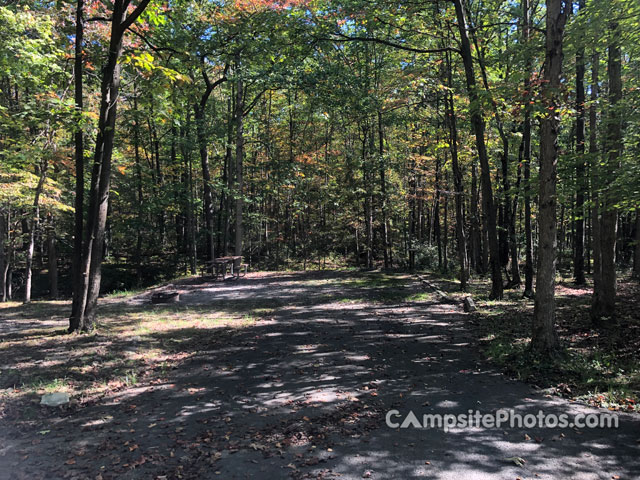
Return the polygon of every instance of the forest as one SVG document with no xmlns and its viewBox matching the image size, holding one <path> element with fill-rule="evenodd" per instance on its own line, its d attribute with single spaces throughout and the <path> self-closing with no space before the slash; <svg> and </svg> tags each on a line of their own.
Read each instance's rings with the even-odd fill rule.
<svg viewBox="0 0 640 480">
<path fill-rule="evenodd" d="M 0 306 L 0 323 L 25 315 L 46 321 L 49 311 L 70 335 L 60 342 L 92 342 L 131 312 L 113 313 L 112 299 L 170 284 L 177 288 L 200 280 L 212 295 L 244 295 L 243 285 L 302 272 L 302 286 L 346 272 L 344 288 L 379 288 L 372 301 L 395 300 L 415 272 L 425 285 L 440 281 L 455 298 L 477 298 L 481 319 L 512 302 L 499 330 L 529 307 L 522 342 L 506 341 L 542 358 L 566 358 L 568 289 L 585 300 L 578 319 L 585 337 L 635 362 L 626 391 L 613 395 L 633 411 L 639 383 L 637 301 L 640 255 L 640 0 L 375 0 L 59 0 L 0 0 Z M 207 270 L 217 258 L 242 257 L 250 273 L 236 282 L 206 282 Z M 297 303 L 297 294 L 253 308 L 255 315 Z M 622 373 L 598 356 L 599 368 Z"/>
<path fill-rule="evenodd" d="M 540 330 L 551 331 L 555 271 L 569 271 L 578 285 L 593 277 L 593 319 L 599 321 L 614 312 L 617 270 L 640 274 L 640 184 L 638 111 L 638 2 L 444 2 L 406 3 L 237 1 L 233 2 L 96 2 L 64 3 L 10 2 L 2 7 L 0 159 L 1 163 L 0 284 L 3 300 L 37 295 L 87 297 L 70 329 L 91 330 L 98 293 L 148 284 L 181 273 L 196 274 L 201 263 L 229 253 L 244 255 L 253 269 L 322 268 L 335 265 L 456 271 L 462 290 L 471 275 L 490 275 L 492 298 L 501 299 L 504 289 L 523 288 L 524 296 L 533 296 L 534 277 L 538 290 Z M 555 343 L 546 333 L 539 337 L 544 349 Z"/>
</svg>

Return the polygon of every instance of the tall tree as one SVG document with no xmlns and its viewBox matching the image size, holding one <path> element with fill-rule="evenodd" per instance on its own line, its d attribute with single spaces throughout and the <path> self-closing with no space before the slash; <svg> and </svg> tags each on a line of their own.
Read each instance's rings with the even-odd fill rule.
<svg viewBox="0 0 640 480">
<path fill-rule="evenodd" d="M 528 0 L 522 0 L 522 7 L 523 39 L 525 53 L 524 92 L 524 111 L 522 148 L 523 146 L 524 206 L 525 254 L 525 268 L 524 266 L 525 279 L 524 296 L 529 298 L 533 297 L 533 280 L 534 276 L 533 259 L 533 234 L 532 230 L 531 191 L 531 100 L 531 80 L 532 64 L 530 50 L 530 34 L 531 30 L 530 19 L 530 5 Z"/>
<path fill-rule="evenodd" d="M 605 145 L 606 149 L 606 161 L 602 173 L 607 182 L 601 194 L 601 211 L 599 231 L 600 243 L 599 282 L 596 287 L 598 291 L 594 291 L 591 315 L 595 322 L 601 322 L 606 318 L 615 318 L 616 288 L 616 267 L 615 263 L 618 217 L 616 202 L 616 194 L 613 180 L 617 174 L 620 164 L 623 146 L 622 139 L 622 117 L 621 113 L 622 87 L 621 56 L 620 42 L 621 38 L 621 31 L 619 23 L 615 20 L 611 20 L 608 27 L 609 37 L 607 66 L 609 85 L 609 107 L 607 112 Z"/>
<path fill-rule="evenodd" d="M 100 293 L 102 259 L 110 189 L 112 158 L 115 134 L 117 107 L 119 95 L 121 70 L 119 62 L 122 52 L 125 32 L 138 19 L 151 0 L 141 0 L 131 13 L 127 14 L 131 0 L 115 0 L 113 4 L 108 52 L 101 79 L 101 96 L 89 199 L 88 219 L 83 244 L 83 255 L 81 267 L 81 275 L 74 284 L 74 308 L 71 314 L 69 332 L 93 330 L 98 297 Z"/>
<path fill-rule="evenodd" d="M 0 209 L 0 301 L 3 302 L 7 301 L 6 294 L 6 267 L 8 267 L 9 263 L 7 248 L 7 239 L 8 233 L 6 223 L 6 214 L 3 209 Z"/>
<path fill-rule="evenodd" d="M 488 237 L 492 283 L 491 298 L 500 299 L 503 295 L 503 290 L 497 230 L 497 222 L 493 196 L 489 160 L 485 140 L 485 123 L 482 113 L 479 96 L 477 90 L 471 48 L 468 34 L 465 7 L 461 0 L 453 0 L 456 12 L 457 22 L 460 35 L 461 54 L 464 66 L 467 89 L 470 101 L 471 121 L 475 135 L 477 152 L 480 162 L 483 210 L 487 220 L 486 225 Z"/>
<path fill-rule="evenodd" d="M 244 126 L 243 122 L 244 114 L 244 91 L 242 78 L 238 78 L 236 85 L 236 110 L 235 114 L 236 130 L 236 162 L 235 166 L 236 180 L 235 215 L 235 246 L 234 250 L 236 256 L 241 256 L 243 249 L 243 173 L 244 147 Z"/>
<path fill-rule="evenodd" d="M 464 202 L 463 177 L 459 162 L 458 149 L 458 133 L 454 101 L 451 56 L 450 52 L 446 52 L 447 84 L 448 89 L 447 96 L 445 100 L 447 106 L 445 119 L 446 118 L 449 129 L 449 139 L 452 163 L 455 195 L 455 208 L 456 234 L 458 254 L 460 288 L 463 292 L 467 289 L 468 271 L 467 245 L 464 222 Z"/>
<path fill-rule="evenodd" d="M 585 198 L 585 160 L 584 156 L 585 152 L 585 91 L 584 82 L 585 68 L 584 47 L 581 40 L 577 40 L 581 43 L 578 47 L 576 55 L 576 109 L 577 113 L 576 122 L 576 200 L 574 218 L 575 216 L 574 243 L 574 276 L 575 282 L 579 285 L 585 284 L 584 261 L 584 240 L 585 212 L 584 208 Z M 585 7 L 585 0 L 578 1 L 578 8 L 583 11 Z"/>
<path fill-rule="evenodd" d="M 221 77 L 214 81 L 211 80 L 207 71 L 207 61 L 206 56 L 200 56 L 201 74 L 205 83 L 205 88 L 201 95 L 199 102 L 194 104 L 194 110 L 196 125 L 196 132 L 201 161 L 201 165 L 203 178 L 203 191 L 206 243 L 206 252 L 208 260 L 213 260 L 215 256 L 214 247 L 214 233 L 213 229 L 214 221 L 214 212 L 211 169 L 209 159 L 209 144 L 206 127 L 206 114 L 207 104 L 212 93 L 216 87 L 226 81 L 227 66 L 225 66 L 224 72 Z"/>
<path fill-rule="evenodd" d="M 39 167 L 39 179 L 35 191 L 33 205 L 33 217 L 29 223 L 28 242 L 26 256 L 25 279 L 25 288 L 24 303 L 28 303 L 31 301 L 33 268 L 33 260 L 36 238 L 40 224 L 40 201 L 47 175 L 48 165 L 48 160 L 45 155 Z"/>
<path fill-rule="evenodd" d="M 591 57 L 591 73 L 590 96 L 589 119 L 589 151 L 590 157 L 591 208 L 592 230 L 593 260 L 593 280 L 594 286 L 592 300 L 592 304 L 600 302 L 595 298 L 601 294 L 601 271 L 600 212 L 599 185 L 600 181 L 599 174 L 600 169 L 599 152 L 597 134 L 597 103 L 599 92 L 599 54 L 595 53 Z"/>
<path fill-rule="evenodd" d="M 539 210 L 538 220 L 539 230 L 539 243 L 532 339 L 532 349 L 541 353 L 554 351 L 560 346 L 555 327 L 555 283 L 557 252 L 557 221 L 556 217 L 557 189 L 558 132 L 560 120 L 561 79 L 563 58 L 563 40 L 565 27 L 571 4 L 568 0 L 547 0 L 546 9 L 545 54 L 543 85 L 541 96 L 545 113 L 541 121 L 540 136 Z"/>
<path fill-rule="evenodd" d="M 83 281 L 82 276 L 82 259 L 84 216 L 84 184 L 85 180 L 84 167 L 84 136 L 82 127 L 81 116 L 83 112 L 83 58 L 84 36 L 84 0 L 77 0 L 76 9 L 75 42 L 74 73 L 74 97 L 77 119 L 77 125 L 74 134 L 75 160 L 75 197 L 74 206 L 75 210 L 74 223 L 74 236 L 72 260 L 72 276 L 73 285 L 81 285 Z M 74 295 L 72 302 L 72 311 L 77 312 L 79 308 L 80 295 Z"/>
<path fill-rule="evenodd" d="M 640 210 L 636 210 L 635 219 L 635 244 L 634 249 L 633 272 L 633 277 L 640 280 Z"/>
</svg>

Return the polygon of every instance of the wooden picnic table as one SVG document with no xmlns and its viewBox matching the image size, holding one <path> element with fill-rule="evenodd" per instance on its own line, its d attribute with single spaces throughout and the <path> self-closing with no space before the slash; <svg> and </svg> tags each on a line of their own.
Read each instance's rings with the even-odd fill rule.
<svg viewBox="0 0 640 480">
<path fill-rule="evenodd" d="M 239 277 L 242 267 L 244 267 L 246 275 L 246 265 L 242 265 L 242 256 L 226 256 L 215 258 L 213 261 L 207 262 L 206 272 L 211 269 L 213 274 L 217 277 L 217 276 L 221 275 L 223 280 L 226 280 L 227 269 L 229 269 L 230 275 L 233 277 Z"/>
</svg>

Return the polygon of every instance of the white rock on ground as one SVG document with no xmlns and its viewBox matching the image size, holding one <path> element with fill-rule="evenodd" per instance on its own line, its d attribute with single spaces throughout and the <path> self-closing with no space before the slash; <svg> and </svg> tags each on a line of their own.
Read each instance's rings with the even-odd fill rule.
<svg viewBox="0 0 640 480">
<path fill-rule="evenodd" d="M 69 394 L 64 392 L 55 392 L 53 393 L 46 394 L 42 396 L 40 404 L 42 405 L 55 407 L 61 405 L 68 404 L 70 400 Z"/>
<path fill-rule="evenodd" d="M 475 312 L 476 308 L 475 304 L 473 300 L 470 296 L 466 296 L 464 300 L 464 311 L 467 312 Z"/>
</svg>

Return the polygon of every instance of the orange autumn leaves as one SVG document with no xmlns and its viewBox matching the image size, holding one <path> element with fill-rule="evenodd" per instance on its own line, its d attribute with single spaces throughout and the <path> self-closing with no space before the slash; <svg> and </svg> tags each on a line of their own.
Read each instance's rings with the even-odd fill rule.
<svg viewBox="0 0 640 480">
<path fill-rule="evenodd" d="M 235 0 L 234 3 L 236 9 L 244 12 L 255 12 L 269 10 L 280 11 L 296 7 L 304 6 L 308 3 L 307 0 Z"/>
</svg>

